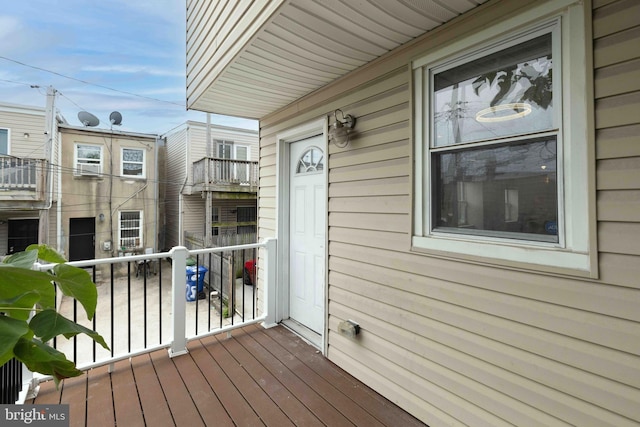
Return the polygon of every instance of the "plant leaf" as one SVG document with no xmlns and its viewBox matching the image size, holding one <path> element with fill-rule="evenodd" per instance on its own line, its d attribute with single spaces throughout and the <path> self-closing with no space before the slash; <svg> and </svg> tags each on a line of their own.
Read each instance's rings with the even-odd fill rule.
<svg viewBox="0 0 640 427">
<path fill-rule="evenodd" d="M 0 299 L 8 300 L 27 293 L 32 292 L 36 293 L 39 297 L 37 301 L 43 308 L 53 308 L 55 305 L 55 288 L 52 282 L 53 277 L 48 273 L 12 266 L 4 266 L 0 275 Z"/>
<path fill-rule="evenodd" d="M 40 338 L 44 342 L 48 341 L 58 335 L 63 335 L 68 339 L 78 334 L 83 333 L 87 335 L 106 349 L 110 350 L 103 337 L 96 332 L 72 321 L 61 315 L 51 308 L 37 313 L 31 320 L 29 325 L 34 332 L 36 336 Z"/>
<path fill-rule="evenodd" d="M 59 264 L 54 267 L 55 280 L 58 285 L 64 294 L 72 297 L 82 304 L 86 312 L 88 320 L 91 320 L 94 316 L 97 303 L 97 290 L 96 285 L 92 282 L 91 277 L 88 272 L 83 269 L 65 264 Z"/>
<path fill-rule="evenodd" d="M 78 376 L 83 373 L 75 367 L 74 363 L 68 360 L 63 353 L 35 339 L 29 340 L 21 337 L 14 348 L 14 353 L 17 358 L 26 365 L 29 370 L 47 375 L 52 375 L 57 386 L 61 379 Z"/>
<path fill-rule="evenodd" d="M 22 336 L 28 333 L 29 329 L 27 323 L 23 321 L 0 315 L 0 367 L 14 356 L 14 347 Z"/>
<path fill-rule="evenodd" d="M 31 269 L 37 260 L 38 256 L 38 251 L 34 250 L 27 250 L 27 251 L 15 253 L 4 258 L 0 266 L 5 267 L 7 266 L 18 267 L 26 269 Z"/>
<path fill-rule="evenodd" d="M 27 321 L 34 308 L 35 305 L 40 298 L 39 294 L 33 291 L 29 291 L 8 299 L 0 299 L 0 311 L 12 318 Z"/>
<path fill-rule="evenodd" d="M 41 244 L 32 244 L 25 249 L 28 251 L 33 250 L 37 250 L 38 258 L 43 261 L 50 263 L 63 263 L 67 261 L 64 257 L 55 250 L 47 245 Z"/>
</svg>

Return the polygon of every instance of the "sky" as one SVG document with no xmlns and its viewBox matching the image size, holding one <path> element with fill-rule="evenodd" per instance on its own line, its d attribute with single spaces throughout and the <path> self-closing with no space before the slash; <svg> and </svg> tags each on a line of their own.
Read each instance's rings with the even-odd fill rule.
<svg viewBox="0 0 640 427">
<path fill-rule="evenodd" d="M 82 126 L 77 116 L 80 111 L 86 111 L 96 116 L 100 121 L 98 128 L 108 129 L 110 112 L 119 111 L 124 119 L 118 130 L 144 133 L 163 134 L 189 120 L 206 122 L 206 113 L 186 110 L 186 65 L 185 0 L 112 0 L 103 2 L 92 0 L 0 0 L 0 102 L 41 107 L 45 108 L 47 87 L 52 86 L 57 92 L 56 107 L 70 125 Z M 212 124 L 252 129 L 257 129 L 257 121 L 211 114 Z"/>
</svg>

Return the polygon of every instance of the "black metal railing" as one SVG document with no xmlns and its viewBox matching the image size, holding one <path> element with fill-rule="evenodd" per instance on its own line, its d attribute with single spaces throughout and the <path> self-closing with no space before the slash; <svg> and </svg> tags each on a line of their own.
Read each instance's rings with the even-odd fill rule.
<svg viewBox="0 0 640 427">
<path fill-rule="evenodd" d="M 13 358 L 0 367 L 0 404 L 15 404 L 18 399 L 19 395 L 22 390 L 22 363 Z"/>
<path fill-rule="evenodd" d="M 73 262 L 69 264 L 89 269 L 98 290 L 98 304 L 93 320 L 89 321 L 75 299 L 59 296 L 58 310 L 67 317 L 101 334 L 110 346 L 109 352 L 83 334 L 68 340 L 64 337 L 53 340 L 52 345 L 61 351 L 81 369 L 101 365 L 160 348 L 167 348 L 196 337 L 263 320 L 259 315 L 258 299 L 255 265 L 258 249 L 266 246 L 260 243 L 231 247 L 202 249 L 189 252 L 184 248 L 174 248 L 169 252 Z M 41 270 L 52 266 L 40 265 Z M 195 285 L 196 291 L 192 292 L 191 285 Z M 184 308 L 184 318 L 179 317 Z"/>
</svg>

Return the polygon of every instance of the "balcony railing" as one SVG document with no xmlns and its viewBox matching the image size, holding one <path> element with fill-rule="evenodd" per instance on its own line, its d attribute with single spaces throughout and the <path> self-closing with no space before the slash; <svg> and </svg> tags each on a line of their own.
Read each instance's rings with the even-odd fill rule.
<svg viewBox="0 0 640 427">
<path fill-rule="evenodd" d="M 243 187 L 249 191 L 254 191 L 258 184 L 258 162 L 253 161 L 210 158 L 203 158 L 193 164 L 193 182 L 195 186 L 203 186 L 205 190 L 215 190 L 216 188 L 233 187 L 237 190 Z"/>
<path fill-rule="evenodd" d="M 175 247 L 168 252 L 73 262 L 68 264 L 89 269 L 98 288 L 98 303 L 93 321 L 87 320 L 82 309 L 78 310 L 77 301 L 59 296 L 57 310 L 66 317 L 100 333 L 111 347 L 109 352 L 85 336 L 80 335 L 69 340 L 59 337 L 50 344 L 61 351 L 82 370 L 110 364 L 141 354 L 165 348 L 172 357 L 186 353 L 187 341 L 257 323 L 275 324 L 274 295 L 276 241 L 271 239 L 261 243 L 189 251 L 183 247 Z M 260 285 L 256 283 L 256 271 L 250 271 L 250 285 L 243 271 L 246 262 L 253 266 L 259 250 L 264 260 L 260 274 Z M 53 266 L 37 264 L 36 269 L 47 270 Z M 27 378 L 22 381 L 27 384 L 32 378 Z"/>
<path fill-rule="evenodd" d="M 45 202 L 45 180 L 48 161 L 41 159 L 22 158 L 7 156 L 0 156 L 0 201 L 2 201 L 4 208 L 22 208 L 28 201 L 30 209 L 34 207 L 33 202 Z"/>
</svg>

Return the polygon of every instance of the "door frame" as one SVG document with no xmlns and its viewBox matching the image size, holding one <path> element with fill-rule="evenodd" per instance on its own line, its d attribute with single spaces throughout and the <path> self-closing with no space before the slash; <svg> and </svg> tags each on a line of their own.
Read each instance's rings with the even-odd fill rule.
<svg viewBox="0 0 640 427">
<path fill-rule="evenodd" d="M 278 263 L 276 295 L 276 322 L 280 322 L 289 318 L 289 286 L 290 282 L 289 271 L 289 245 L 290 231 L 289 227 L 290 199 L 289 195 L 290 177 L 290 144 L 314 136 L 321 136 L 321 142 L 319 146 L 323 151 L 325 156 L 324 183 L 326 191 L 324 203 L 325 227 L 325 262 L 324 303 L 323 326 L 321 336 L 321 352 L 326 355 L 326 339 L 328 323 L 327 321 L 328 313 L 327 307 L 328 295 L 328 158 L 328 120 L 326 116 L 318 119 L 299 125 L 278 133 L 276 139 L 276 157 L 278 164 L 276 171 L 276 183 L 277 187 L 276 196 L 276 219 L 277 255 Z"/>
</svg>

